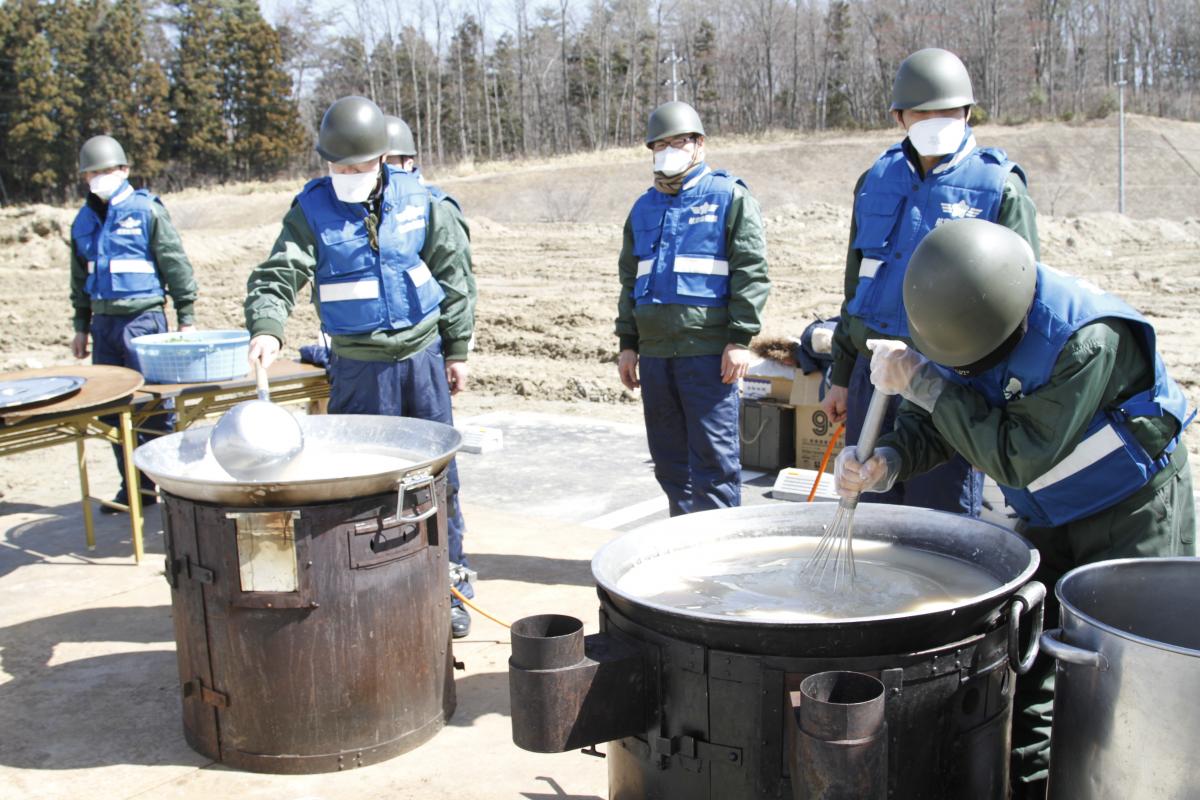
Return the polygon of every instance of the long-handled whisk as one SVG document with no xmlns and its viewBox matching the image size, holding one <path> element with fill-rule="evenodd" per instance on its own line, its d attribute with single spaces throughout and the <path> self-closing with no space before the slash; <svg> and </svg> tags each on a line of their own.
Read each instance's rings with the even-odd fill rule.
<svg viewBox="0 0 1200 800">
<path fill-rule="evenodd" d="M 841 498 L 834 518 L 825 530 L 808 562 L 802 567 L 801 572 L 820 585 L 827 573 L 831 575 L 834 589 L 843 581 L 853 582 L 856 575 L 853 548 L 853 518 L 859 499 L 857 494 L 850 498 Z M 856 448 L 856 454 L 860 463 L 865 463 L 873 453 L 887 409 L 889 397 L 876 390 L 872 394 Z"/>
</svg>

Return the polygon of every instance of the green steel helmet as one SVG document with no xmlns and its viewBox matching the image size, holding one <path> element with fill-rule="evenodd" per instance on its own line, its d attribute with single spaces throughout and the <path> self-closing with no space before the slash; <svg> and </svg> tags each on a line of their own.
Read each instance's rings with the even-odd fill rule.
<svg viewBox="0 0 1200 800">
<path fill-rule="evenodd" d="M 415 142 L 411 129 L 400 117 L 385 114 L 385 120 L 388 139 L 388 149 L 385 155 L 390 156 L 410 156 L 415 157 L 417 153 Z"/>
<path fill-rule="evenodd" d="M 109 169 L 118 166 L 130 166 L 125 153 L 119 142 L 111 136 L 103 135 L 98 135 L 90 138 L 82 145 L 79 155 L 79 173 L 96 172 Z"/>
<path fill-rule="evenodd" d="M 939 225 L 921 241 L 911 256 L 904 278 L 903 297 L 911 337 L 917 349 L 934 362 L 952 368 L 976 364 L 1003 346 L 1022 324 L 1032 304 L 1036 287 L 1037 265 L 1033 250 L 1025 240 L 1009 229 L 985 220 L 965 219 Z"/>
<path fill-rule="evenodd" d="M 928 48 L 917 51 L 901 62 L 894 81 L 891 110 L 911 110 L 926 111 L 958 108 L 975 104 L 971 81 L 965 66 L 959 58 L 949 51 L 937 48 Z"/>
<path fill-rule="evenodd" d="M 329 162 L 340 165 L 357 164 L 378 158 L 388 150 L 388 136 L 383 113 L 374 102 L 364 97 L 351 95 L 338 99 L 326 111 L 321 122 L 316 149 L 322 158 Z"/>
<path fill-rule="evenodd" d="M 681 101 L 670 101 L 660 105 L 652 111 L 648 118 L 646 144 L 648 148 L 656 141 L 685 134 L 705 135 L 699 115 L 693 107 Z"/>
</svg>

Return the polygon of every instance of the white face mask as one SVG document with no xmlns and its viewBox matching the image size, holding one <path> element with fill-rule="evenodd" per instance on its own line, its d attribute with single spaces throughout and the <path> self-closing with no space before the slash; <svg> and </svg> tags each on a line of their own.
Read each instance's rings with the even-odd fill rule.
<svg viewBox="0 0 1200 800">
<path fill-rule="evenodd" d="M 922 120 L 911 125 L 908 129 L 908 138 L 920 155 L 929 157 L 946 155 L 956 152 L 965 135 L 966 121 L 962 118 L 936 117 Z"/>
<path fill-rule="evenodd" d="M 668 146 L 661 151 L 654 151 L 654 170 L 668 177 L 672 177 L 685 171 L 691 164 L 693 154 L 685 149 L 680 149 Z"/>
<path fill-rule="evenodd" d="M 112 197 L 127 179 L 128 175 L 128 170 L 119 170 L 95 176 L 88 181 L 89 191 L 94 194 L 102 200 L 107 201 Z"/>
<path fill-rule="evenodd" d="M 334 192 L 339 200 L 346 203 L 362 203 L 368 200 L 378 180 L 378 169 L 367 172 L 346 174 L 330 172 Z"/>
</svg>

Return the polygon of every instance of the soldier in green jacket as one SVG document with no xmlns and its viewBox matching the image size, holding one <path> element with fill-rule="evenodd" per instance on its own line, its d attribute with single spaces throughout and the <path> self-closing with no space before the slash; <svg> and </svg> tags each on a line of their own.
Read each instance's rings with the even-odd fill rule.
<svg viewBox="0 0 1200 800">
<path fill-rule="evenodd" d="M 79 173 L 90 188 L 85 203 L 74 220 L 71 231 L 70 297 L 74 310 L 72 354 L 79 359 L 89 356 L 89 338 L 93 364 L 122 366 L 141 371 L 132 343 L 135 337 L 169 331 L 164 311 L 166 294 L 171 297 L 180 331 L 192 330 L 197 284 L 177 231 L 160 199 L 144 189 L 134 189 L 129 183 L 129 162 L 121 145 L 110 136 L 97 135 L 84 142 L 79 155 Z M 103 514 L 125 511 L 129 500 L 122 446 L 113 446 L 122 485 L 112 503 L 101 506 Z M 140 444 L 170 428 L 170 419 L 163 414 L 150 417 L 137 437 Z M 140 478 L 144 504 L 155 504 L 154 483 L 145 474 Z M 105 422 L 116 426 L 116 417 L 104 417 Z"/>
<path fill-rule="evenodd" d="M 385 119 L 389 142 L 385 162 L 414 176 L 424 185 L 432 198 L 442 205 L 442 210 L 454 217 L 466 237 L 470 239 L 470 229 L 458 201 L 439 187 L 430 183 L 422 176 L 416 160 L 417 152 L 415 140 L 410 128 L 400 117 L 386 114 Z M 472 265 L 467 263 L 468 272 L 467 279 L 469 295 L 469 312 L 473 317 L 477 296 L 477 292 Z M 451 384 L 452 396 L 462 390 L 466 385 Z"/>
<path fill-rule="evenodd" d="M 970 78 L 963 63 L 949 51 L 932 48 L 913 53 L 899 66 L 893 86 L 892 116 L 907 136 L 887 150 L 857 182 L 845 273 L 845 299 L 835 331 L 830 386 L 822 405 L 832 422 L 846 422 L 846 442 L 853 445 L 859 437 L 870 395 L 868 339 L 888 338 L 909 341 L 900 297 L 905 268 L 914 248 L 932 229 L 954 219 L 973 218 L 988 219 L 1016 231 L 1038 252 L 1036 210 L 1027 190 L 1024 172 L 999 149 L 979 146 L 967 121 L 974 98 Z M 982 502 L 982 475 L 957 456 L 941 467 L 902 483 L 869 501 L 925 507 L 977 516 Z M 898 403 L 892 402 L 884 425 L 891 426 Z"/>
<path fill-rule="evenodd" d="M 453 425 L 450 392 L 467 386 L 467 358 L 474 322 L 469 239 L 447 204 L 436 202 L 414 176 L 383 163 L 389 142 L 383 114 L 371 100 L 351 95 L 334 102 L 323 117 L 316 150 L 329 163 L 330 175 L 309 182 L 293 202 L 269 257 L 250 274 L 245 308 L 246 324 L 251 333 L 250 358 L 269 366 L 281 347 L 285 322 L 304 287 L 311 282 L 323 330 L 332 340 L 330 412 L 410 416 Z M 448 545 L 452 567 L 467 567 L 462 543 L 465 526 L 459 506 L 457 464 L 448 466 Z M 453 597 L 452 632 L 457 638 L 468 634 L 471 618 Z M 465 597 L 474 595 L 465 571 L 455 571 L 454 585 Z"/>
<path fill-rule="evenodd" d="M 742 181 L 705 164 L 705 135 L 698 113 L 684 102 L 670 102 L 657 107 L 649 117 L 646 144 L 653 154 L 653 186 L 637 199 L 625 224 L 623 245 L 618 264 L 621 287 L 616 325 L 620 346 L 618 369 L 623 384 L 630 389 L 641 387 L 648 441 L 657 479 L 667 495 L 671 515 L 740 505 L 740 450 L 738 384 L 752 360 L 748 345 L 761 326 L 761 314 L 769 292 L 764 229 L 758 205 Z"/>
<path fill-rule="evenodd" d="M 912 256 L 903 292 L 914 349 L 895 341 L 872 341 L 871 379 L 877 390 L 904 397 L 894 430 L 881 438 L 872 458 L 860 465 L 854 447 L 847 447 L 834 468 L 840 492 L 884 491 L 896 481 L 927 471 L 956 454 L 995 479 L 1021 520 L 1017 529 L 1039 549 L 1041 561 L 1035 578 L 1051 589 L 1063 574 L 1080 565 L 1113 558 L 1196 555 L 1192 477 L 1180 435 L 1191 418 L 1183 392 L 1170 377 L 1156 351 L 1154 329 L 1136 310 L 1092 285 L 1039 264 L 1025 241 L 1004 227 L 977 219 L 943 225 L 926 237 Z M 1054 675 L 1054 660 L 1040 655 L 1030 672 L 1018 680 L 1014 703 L 1012 772 L 1015 798 L 1044 798 L 1048 764 Z M 1058 605 L 1052 594 L 1046 601 L 1046 627 L 1058 625 Z"/>
</svg>

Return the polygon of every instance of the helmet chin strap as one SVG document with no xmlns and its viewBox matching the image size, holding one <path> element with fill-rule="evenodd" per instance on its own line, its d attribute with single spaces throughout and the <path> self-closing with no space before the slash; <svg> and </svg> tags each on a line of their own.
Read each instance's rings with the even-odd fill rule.
<svg viewBox="0 0 1200 800">
<path fill-rule="evenodd" d="M 1006 359 L 1021 341 L 1028 329 L 1028 312 L 1020 323 L 1002 344 L 985 357 L 971 364 L 954 368 L 955 372 L 964 377 L 976 377 L 988 371 Z"/>
</svg>

